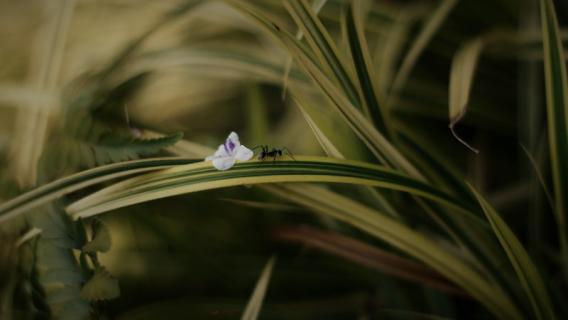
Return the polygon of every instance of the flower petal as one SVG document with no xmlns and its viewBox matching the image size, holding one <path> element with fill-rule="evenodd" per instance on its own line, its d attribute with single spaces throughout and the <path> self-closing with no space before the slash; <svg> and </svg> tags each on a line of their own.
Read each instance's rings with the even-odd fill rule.
<svg viewBox="0 0 568 320">
<path fill-rule="evenodd" d="M 250 160 L 253 156 L 254 155 L 253 151 L 249 149 L 243 145 L 240 145 L 237 149 L 234 156 L 235 159 L 241 161 L 245 161 Z"/>
<path fill-rule="evenodd" d="M 224 146 L 224 151 L 228 154 L 232 155 L 235 153 L 236 147 L 237 149 L 240 145 L 239 137 L 238 136 L 235 132 L 231 132 L 225 142 L 223 146 Z"/>
<path fill-rule="evenodd" d="M 227 140 L 230 140 L 236 144 L 236 145 L 240 145 L 240 142 L 238 134 L 234 132 L 231 132 L 228 137 Z"/>
<path fill-rule="evenodd" d="M 231 157 L 223 157 L 221 158 L 217 158 L 213 159 L 212 163 L 215 168 L 219 170 L 227 170 L 232 167 L 235 163 L 235 158 Z"/>
<path fill-rule="evenodd" d="M 224 145 L 220 145 L 214 154 L 205 158 L 205 161 L 209 161 L 214 159 L 217 158 L 225 157 L 229 157 L 230 155 L 225 152 L 225 150 Z"/>
</svg>

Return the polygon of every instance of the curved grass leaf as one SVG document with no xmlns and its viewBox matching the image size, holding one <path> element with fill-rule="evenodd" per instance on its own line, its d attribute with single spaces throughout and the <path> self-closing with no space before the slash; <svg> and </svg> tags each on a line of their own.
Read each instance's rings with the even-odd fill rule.
<svg viewBox="0 0 568 320">
<path fill-rule="evenodd" d="M 282 96 L 284 99 L 286 91 L 288 87 L 288 83 L 290 71 L 292 67 L 292 60 L 293 59 L 289 58 L 286 62 L 284 74 L 282 84 Z M 324 6 L 326 4 L 327 0 L 314 0 L 312 3 L 312 8 L 315 14 L 318 15 L 321 10 Z M 303 37 L 304 35 L 301 29 L 296 34 L 296 39 L 300 41 Z"/>
<path fill-rule="evenodd" d="M 299 97 L 293 96 L 293 100 L 300 110 L 305 120 L 309 126 L 317 140 L 320 145 L 325 152 L 328 156 L 340 159 L 346 159 L 343 155 L 328 137 L 324 133 L 320 128 L 314 121 L 310 115 L 306 110 L 305 104 L 303 100 Z"/>
<path fill-rule="evenodd" d="M 485 43 L 483 38 L 476 38 L 459 49 L 452 62 L 450 77 L 449 98 L 449 114 L 450 122 L 449 127 L 455 138 L 475 153 L 478 153 L 478 150 L 472 147 L 457 135 L 454 129 L 455 125 L 462 119 L 466 112 L 472 85 L 474 73 L 476 65 Z"/>
<path fill-rule="evenodd" d="M 380 89 L 383 95 L 387 95 L 392 85 L 392 79 L 397 68 L 397 63 L 403 54 L 404 49 L 412 30 L 412 26 L 426 15 L 433 10 L 432 4 L 423 2 L 425 3 L 413 3 L 405 5 L 402 9 L 398 11 L 394 17 L 393 23 L 384 38 L 379 40 L 374 53 L 374 57 L 377 68 Z"/>
<path fill-rule="evenodd" d="M 249 47 L 244 48 L 240 45 L 228 44 L 223 44 L 223 47 L 215 46 L 194 46 L 187 48 L 176 50 L 166 50 L 162 52 L 154 52 L 146 55 L 132 65 L 131 73 L 147 72 L 169 68 L 189 67 L 190 68 L 208 68 L 212 71 L 208 74 L 214 77 L 223 77 L 226 75 L 219 70 L 229 70 L 237 72 L 244 78 L 249 78 L 275 84 L 279 84 L 281 80 L 281 76 L 284 71 L 283 67 L 266 55 L 265 49 L 253 50 Z M 289 80 L 291 84 L 305 85 L 307 79 L 300 71 L 293 67 L 289 73 Z"/>
<path fill-rule="evenodd" d="M 539 319 L 555 319 L 555 315 L 552 306 L 551 302 L 542 279 L 540 276 L 536 267 L 518 239 L 497 212 L 483 198 L 480 194 L 470 187 L 477 198 L 501 244 L 507 254 L 512 265 L 515 270 L 523 288 L 529 299 L 530 303 L 535 315 Z"/>
<path fill-rule="evenodd" d="M 457 3 L 457 0 L 441 0 L 439 6 L 434 10 L 417 37 L 412 44 L 409 50 L 403 59 L 400 67 L 394 78 L 388 103 L 391 107 L 396 100 L 399 93 L 405 84 L 409 76 L 411 71 L 420 55 L 446 18 Z"/>
<path fill-rule="evenodd" d="M 353 75 L 349 71 L 345 62 L 345 58 L 341 56 L 336 46 L 331 37 L 313 10 L 305 0 L 295 0 L 291 1 L 287 0 L 283 3 L 298 26 L 303 33 L 306 39 L 316 56 L 320 66 L 326 70 L 330 70 L 334 77 L 338 82 L 351 103 L 358 108 L 362 108 L 358 99 L 357 89 L 354 84 Z"/>
<path fill-rule="evenodd" d="M 533 169 L 538 181 L 539 182 L 542 189 L 550 206 L 553 210 L 554 212 L 554 201 L 550 191 L 549 190 L 547 186 L 546 181 L 540 169 L 537 161 L 527 148 L 523 145 L 521 143 L 521 146 L 529 161 Z"/>
<path fill-rule="evenodd" d="M 131 161 L 103 166 L 84 171 L 52 182 L 25 193 L 0 205 L 0 223 L 4 222 L 17 216 L 27 211 L 54 200 L 60 197 L 83 188 L 106 181 L 122 177 L 139 173 L 168 168 L 178 165 L 191 163 L 197 161 L 184 158 L 156 158 L 150 159 Z"/>
<path fill-rule="evenodd" d="M 269 260 L 265 266 L 259 278 L 254 290 L 244 311 L 241 317 L 241 320 L 256 320 L 259 316 L 262 305 L 269 283 L 276 257 L 272 256 Z"/>
<path fill-rule="evenodd" d="M 493 314 L 502 319 L 522 319 L 521 315 L 510 299 L 500 288 L 494 285 L 461 260 L 450 254 L 447 250 L 415 231 L 385 215 L 360 204 L 348 198 L 320 187 L 309 185 L 277 186 L 271 186 L 264 187 L 270 191 L 296 203 L 301 204 L 319 213 L 330 216 L 360 229 L 373 236 L 378 238 L 421 261 L 458 285 L 488 308 Z"/>
<path fill-rule="evenodd" d="M 334 232 L 324 231 L 302 226 L 303 227 L 293 227 L 279 228 L 273 232 L 273 236 L 279 240 L 291 242 L 299 242 L 310 248 L 315 248 L 367 267 L 374 269 L 386 274 L 434 288 L 450 294 L 465 294 L 465 292 L 457 288 L 438 273 L 423 265 L 401 256 L 370 245 L 364 242 Z"/>
<path fill-rule="evenodd" d="M 360 92 L 362 96 L 361 100 L 365 102 L 366 107 L 365 109 L 379 131 L 383 133 L 388 138 L 390 135 L 390 128 L 386 109 L 382 98 L 378 89 L 377 80 L 364 32 L 363 18 L 360 5 L 355 5 L 355 1 L 347 6 L 347 11 L 345 15 L 345 23 L 347 30 L 349 45 L 359 82 Z"/>
<path fill-rule="evenodd" d="M 181 194 L 226 187 L 244 185 L 290 182 L 309 182 L 357 184 L 384 188 L 406 192 L 450 206 L 472 222 L 485 226 L 476 215 L 471 212 L 469 206 L 452 197 L 447 194 L 417 180 L 383 167 L 360 162 L 318 157 L 295 156 L 296 161 L 282 160 L 271 162 L 266 162 L 255 160 L 237 164 L 229 171 L 218 171 L 208 162 L 195 163 L 135 177 L 112 185 L 80 200 L 70 205 L 66 210 L 76 218 L 86 217 L 133 204 Z"/>
<path fill-rule="evenodd" d="M 558 23 L 552 0 L 540 0 L 540 6 L 544 55 L 544 63 L 547 109 L 549 146 L 555 201 L 555 209 L 558 227 L 565 260 L 568 261 L 568 234 L 566 218 L 568 214 L 568 167 L 566 163 L 568 156 L 568 80 L 563 49 L 560 39 Z"/>
</svg>

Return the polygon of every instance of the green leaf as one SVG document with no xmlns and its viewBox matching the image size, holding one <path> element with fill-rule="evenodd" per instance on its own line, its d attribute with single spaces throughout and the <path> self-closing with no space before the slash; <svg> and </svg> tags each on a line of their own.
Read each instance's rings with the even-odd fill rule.
<svg viewBox="0 0 568 320">
<path fill-rule="evenodd" d="M 17 197 L 5 202 L 0 205 L 0 224 L 16 217 L 27 211 L 47 203 L 72 192 L 106 181 L 138 173 L 167 168 L 177 165 L 191 163 L 197 161 L 184 158 L 155 158 L 150 159 L 131 161 L 103 166 L 80 172 L 67 177 L 62 178 L 24 193 Z"/>
<path fill-rule="evenodd" d="M 256 320 L 259 316 L 264 299 L 269 283 L 276 257 L 272 256 L 269 260 L 265 266 L 258 280 L 254 290 L 242 315 L 240 320 Z"/>
<path fill-rule="evenodd" d="M 233 73 L 237 73 L 242 78 L 265 82 L 275 84 L 280 84 L 284 69 L 273 56 L 267 56 L 265 48 L 258 48 L 241 44 L 229 43 L 224 43 L 222 47 L 218 45 L 196 45 L 186 48 L 154 52 L 144 55 L 135 65 L 134 69 L 140 72 L 148 72 L 157 71 L 167 68 L 177 67 L 182 68 L 194 68 L 198 67 L 207 71 L 208 75 L 215 78 L 225 78 L 227 74 L 219 71 L 231 70 L 231 79 L 234 79 Z M 306 77 L 296 68 L 292 68 L 289 73 L 290 84 L 306 85 Z"/>
<path fill-rule="evenodd" d="M 478 150 L 472 147 L 457 135 L 454 129 L 455 125 L 462 119 L 466 112 L 474 74 L 479 57 L 485 44 L 484 38 L 479 37 L 467 43 L 458 50 L 452 62 L 450 77 L 449 100 L 449 114 L 450 122 L 449 127 L 455 138 L 475 153 L 478 153 Z"/>
<path fill-rule="evenodd" d="M 397 98 L 399 93 L 404 86 L 412 70 L 420 55 L 424 50 L 429 42 L 442 24 L 447 16 L 457 3 L 457 0 L 441 0 L 439 5 L 432 13 L 411 46 L 404 58 L 398 71 L 394 78 L 391 90 L 391 97 L 389 97 L 389 106 L 393 105 Z"/>
<path fill-rule="evenodd" d="M 359 240 L 333 232 L 314 229 L 306 226 L 290 227 L 280 228 L 273 232 L 273 236 L 282 241 L 298 242 L 309 248 L 314 248 L 343 258 L 353 262 L 376 270 L 385 274 L 416 282 L 420 284 L 434 288 L 450 294 L 465 294 L 465 292 L 457 288 L 438 273 L 429 268 L 424 265 L 402 256 L 379 248 Z"/>
<path fill-rule="evenodd" d="M 289 76 L 292 66 L 292 60 L 293 59 L 289 58 L 286 62 L 283 80 L 282 82 L 283 98 L 285 95 L 285 93 L 288 87 Z M 312 8 L 316 16 L 317 16 L 326 3 L 328 1 L 326 0 L 314 0 L 312 3 Z M 301 40 L 302 40 L 304 35 L 301 29 L 296 34 L 296 39 L 300 41 Z"/>
<path fill-rule="evenodd" d="M 555 319 L 555 316 L 550 299 L 547 292 L 543 281 L 538 272 L 536 267 L 518 239 L 500 216 L 482 196 L 475 191 L 473 187 L 470 188 L 477 198 L 503 248 L 507 254 L 512 265 L 530 302 L 532 308 L 535 315 L 538 319 Z"/>
<path fill-rule="evenodd" d="M 325 70 L 330 70 L 331 74 L 340 85 L 351 103 L 356 107 L 360 109 L 361 107 L 356 88 L 354 84 L 353 77 L 346 65 L 345 61 L 345 57 L 342 57 L 331 37 L 319 19 L 314 11 L 305 0 L 295 0 L 293 1 L 285 0 L 284 5 L 302 32 L 316 56 L 320 66 Z"/>
<path fill-rule="evenodd" d="M 254 160 L 236 164 L 231 170 L 223 171 L 216 170 L 208 161 L 178 167 L 129 179 L 110 186 L 71 204 L 66 210 L 76 218 L 83 218 L 118 208 L 138 203 L 181 194 L 232 186 L 271 183 L 298 182 L 345 183 L 379 187 L 406 192 L 442 203 L 456 209 L 455 213 L 463 214 L 464 218 L 481 226 L 485 225 L 470 209 L 468 205 L 429 185 L 387 168 L 361 162 L 319 157 L 295 156 L 295 161 L 286 159 L 270 162 Z"/>
<path fill-rule="evenodd" d="M 521 319 L 521 315 L 510 299 L 501 289 L 490 282 L 473 268 L 441 246 L 419 233 L 383 214 L 339 194 L 329 191 L 317 186 L 303 184 L 301 185 L 277 185 L 264 187 L 272 192 L 321 214 L 327 215 L 351 225 L 389 244 L 411 256 L 421 261 L 458 285 L 489 309 L 498 317 L 504 319 Z"/>
<path fill-rule="evenodd" d="M 307 103 L 302 99 L 296 96 L 292 96 L 293 100 L 300 110 L 305 120 L 312 131 L 318 142 L 322 148 L 328 156 L 340 159 L 344 159 L 345 158 L 339 149 L 335 145 L 326 135 L 323 131 L 320 126 L 318 126 L 311 116 L 307 109 Z"/>
<path fill-rule="evenodd" d="M 73 231 L 68 228 L 74 224 L 65 213 L 58 207 L 50 204 L 41 210 L 37 210 L 27 215 L 32 226 L 41 229 L 42 233 L 36 244 L 36 253 L 35 268 L 37 272 L 37 278 L 45 295 L 45 299 L 53 318 L 60 319 L 86 319 L 90 312 L 90 305 L 79 297 L 80 286 L 86 279 L 77 266 L 77 262 L 72 250 L 76 247 L 76 242 L 78 242 Z"/>
<path fill-rule="evenodd" d="M 87 253 L 106 252 L 110 250 L 112 242 L 110 232 L 106 226 L 102 221 L 98 219 L 94 219 L 91 225 L 93 233 L 92 240 L 83 246 L 82 251 Z"/>
<path fill-rule="evenodd" d="M 387 111 L 383 100 L 378 89 L 377 80 L 367 42 L 364 32 L 364 18 L 361 12 L 361 6 L 356 4 L 355 2 L 351 2 L 347 7 L 347 11 L 345 16 L 349 46 L 359 81 L 360 93 L 363 96 L 361 100 L 365 102 L 366 107 L 365 109 L 379 131 L 383 133 L 386 137 L 390 137 L 390 132 L 389 121 Z"/>
<path fill-rule="evenodd" d="M 94 301 L 109 300 L 114 299 L 120 296 L 120 290 L 117 279 L 112 276 L 104 267 L 98 267 L 95 271 L 94 275 L 89 279 L 81 289 L 80 294 L 81 298 L 90 301 Z"/>
<path fill-rule="evenodd" d="M 565 260 L 568 261 L 568 234 L 566 218 L 568 214 L 568 167 L 566 163 L 568 156 L 568 81 L 563 48 L 560 39 L 558 23 L 552 0 L 540 0 L 540 6 L 544 55 L 544 63 L 548 125 L 548 134 L 552 177 L 554 189 L 555 207 L 556 217 Z"/>
</svg>

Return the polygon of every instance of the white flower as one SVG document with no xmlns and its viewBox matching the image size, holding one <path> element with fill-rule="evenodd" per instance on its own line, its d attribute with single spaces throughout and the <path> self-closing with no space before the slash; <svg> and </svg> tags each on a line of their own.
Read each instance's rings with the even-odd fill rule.
<svg viewBox="0 0 568 320">
<path fill-rule="evenodd" d="M 252 158 L 254 154 L 252 151 L 243 145 L 240 144 L 239 137 L 235 132 L 231 132 L 226 140 L 224 144 L 220 145 L 217 150 L 212 156 L 208 156 L 205 160 L 206 162 L 211 160 L 214 167 L 219 170 L 227 170 L 233 166 L 237 160 L 242 161 L 246 161 Z"/>
</svg>

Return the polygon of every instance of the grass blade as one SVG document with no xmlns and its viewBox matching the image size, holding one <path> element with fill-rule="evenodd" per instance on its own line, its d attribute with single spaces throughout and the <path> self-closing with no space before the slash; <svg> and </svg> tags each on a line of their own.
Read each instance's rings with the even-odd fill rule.
<svg viewBox="0 0 568 320">
<path fill-rule="evenodd" d="M 272 235 L 277 239 L 292 242 L 299 242 L 311 248 L 315 248 L 370 268 L 375 269 L 380 272 L 407 280 L 412 281 L 452 294 L 466 294 L 462 290 L 458 289 L 438 273 L 423 265 L 415 262 L 411 260 L 378 248 L 361 241 L 333 232 L 316 230 L 309 227 L 288 227 L 277 229 Z"/>
<path fill-rule="evenodd" d="M 347 30 L 349 45 L 359 82 L 360 92 L 362 96 L 361 100 L 365 102 L 366 106 L 365 110 L 369 113 L 368 115 L 373 121 L 378 130 L 384 134 L 388 138 L 390 135 L 390 130 L 387 111 L 379 91 L 376 81 L 377 77 L 375 73 L 364 32 L 363 17 L 361 11 L 361 6 L 352 2 L 347 7 L 347 11 L 345 15 L 345 23 Z"/>
<path fill-rule="evenodd" d="M 478 153 L 479 151 L 472 147 L 457 135 L 454 129 L 455 125 L 462 119 L 466 112 L 477 62 L 481 53 L 485 43 L 483 38 L 476 38 L 459 49 L 452 62 L 450 77 L 449 100 L 449 115 L 450 121 L 449 128 L 456 139 L 472 151 Z"/>
<path fill-rule="evenodd" d="M 497 212 L 483 198 L 480 194 L 470 187 L 477 198 L 503 248 L 507 254 L 512 265 L 530 302 L 535 315 L 539 319 L 555 319 L 555 315 L 547 292 L 543 282 L 534 264 L 526 251 L 518 239 Z"/>
<path fill-rule="evenodd" d="M 284 99 L 286 91 L 288 87 L 289 74 L 292 66 L 292 58 L 288 58 L 286 62 L 284 74 L 282 84 L 282 96 Z M 314 0 L 312 3 L 312 8 L 315 14 L 318 15 L 321 10 L 324 6 L 326 4 L 327 0 Z M 296 34 L 296 39 L 300 41 L 303 37 L 304 35 L 301 29 Z"/>
<path fill-rule="evenodd" d="M 530 152 L 525 146 L 521 144 L 521 146 L 527 157 L 530 163 L 539 182 L 551 208 L 552 208 L 554 212 L 554 202 L 551 194 L 546 184 L 546 181 L 540 169 L 537 161 Z"/>
<path fill-rule="evenodd" d="M 457 3 L 457 0 L 442 0 L 439 6 L 435 10 L 426 22 L 424 27 L 420 32 L 416 39 L 412 44 L 409 50 L 405 56 L 399 69 L 394 79 L 388 104 L 391 107 L 396 100 L 400 91 L 406 83 L 411 71 L 418 59 L 420 55 L 446 18 Z"/>
<path fill-rule="evenodd" d="M 447 194 L 417 180 L 383 167 L 360 162 L 318 157 L 295 156 L 296 161 L 282 160 L 271 162 L 264 162 L 256 160 L 240 163 L 227 171 L 218 171 L 209 162 L 201 162 L 165 170 L 157 173 L 143 175 L 117 183 L 99 191 L 72 204 L 67 208 L 68 212 L 77 218 L 90 216 L 125 206 L 161 198 L 200 191 L 234 186 L 272 183 L 297 182 L 344 183 L 377 187 L 406 192 L 442 203 L 455 209 L 456 214 L 464 214 L 464 218 L 481 226 L 486 225 L 474 214 L 469 210 L 469 206 L 458 201 Z"/>
<path fill-rule="evenodd" d="M 293 96 L 293 100 L 300 110 L 305 120 L 309 126 L 319 143 L 322 148 L 328 156 L 340 159 L 346 159 L 343 155 L 338 149 L 331 141 L 323 132 L 318 125 L 317 125 L 309 114 L 304 106 L 304 101 L 297 97 Z"/>
<path fill-rule="evenodd" d="M 271 186 L 265 187 L 270 191 L 296 203 L 300 204 L 318 213 L 330 216 L 353 226 L 373 236 L 378 238 L 421 261 L 458 285 L 483 304 L 498 317 L 504 319 L 521 319 L 520 313 L 500 288 L 493 285 L 477 273 L 469 266 L 429 239 L 400 223 L 382 214 L 338 194 L 319 187 L 308 185 L 295 185 L 291 186 Z"/>
<path fill-rule="evenodd" d="M 566 219 L 568 212 L 568 168 L 566 161 L 568 157 L 568 82 L 563 47 L 560 39 L 558 23 L 552 0 L 540 0 L 540 6 L 544 55 L 544 63 L 547 109 L 549 146 L 555 202 L 556 217 L 565 261 L 568 261 L 568 233 Z"/>
<path fill-rule="evenodd" d="M 283 3 L 304 35 L 308 43 L 314 52 L 320 65 L 325 71 L 329 70 L 340 85 L 348 99 L 355 107 L 361 108 L 356 88 L 354 84 L 353 77 L 349 72 L 344 59 L 340 54 L 335 44 L 316 14 L 305 0 L 295 0 L 291 1 L 287 0 Z"/>
<path fill-rule="evenodd" d="M 273 267 L 276 259 L 275 257 L 271 257 L 265 266 L 260 276 L 250 299 L 242 316 L 241 315 L 241 320 L 256 320 L 260 312 L 262 305 L 269 283 L 270 278 L 272 274 Z"/>
<path fill-rule="evenodd" d="M 52 182 L 32 190 L 6 202 L 0 205 L 0 223 L 4 222 L 32 209 L 47 203 L 67 194 L 92 185 L 117 178 L 139 173 L 168 168 L 177 165 L 191 163 L 196 161 L 183 158 L 155 158 L 150 159 L 130 161 L 102 166 L 81 172 Z"/>
</svg>

